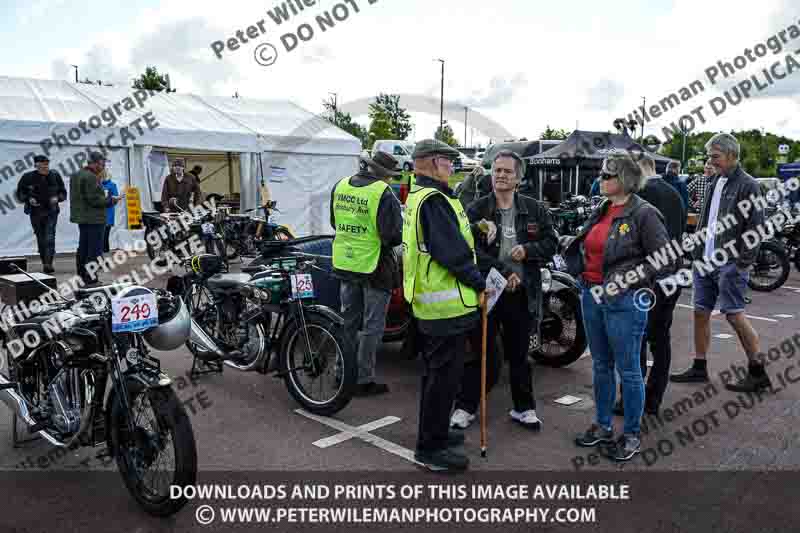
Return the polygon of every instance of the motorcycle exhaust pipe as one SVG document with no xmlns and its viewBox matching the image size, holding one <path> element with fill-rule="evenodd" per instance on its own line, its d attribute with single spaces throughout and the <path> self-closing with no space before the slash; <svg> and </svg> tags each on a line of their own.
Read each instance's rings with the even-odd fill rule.
<svg viewBox="0 0 800 533">
<path fill-rule="evenodd" d="M 193 319 L 191 320 L 190 341 L 192 343 L 208 350 L 222 358 L 226 357 L 226 353 L 217 346 L 217 345 Z"/>
<path fill-rule="evenodd" d="M 28 428 L 34 427 L 37 423 L 30 414 L 27 404 L 15 389 L 6 388 L 0 391 L 0 400 L 11 410 L 16 414 L 16 416 L 26 424 Z M 54 437 L 44 430 L 41 430 L 37 433 L 51 444 L 58 447 L 63 447 L 64 443 Z M 0 385 L 6 385 L 11 383 L 0 373 Z"/>
</svg>

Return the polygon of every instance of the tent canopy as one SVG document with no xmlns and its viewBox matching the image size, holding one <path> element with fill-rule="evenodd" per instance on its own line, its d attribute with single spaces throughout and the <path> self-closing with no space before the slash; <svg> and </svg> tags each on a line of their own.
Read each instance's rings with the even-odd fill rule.
<svg viewBox="0 0 800 533">
<path fill-rule="evenodd" d="M 158 200 L 169 154 L 192 152 L 206 164 L 205 172 L 212 173 L 224 166 L 228 181 L 222 173 L 211 189 L 223 188 L 240 193 L 241 209 L 253 208 L 257 205 L 260 181 L 266 181 L 282 212 L 275 217 L 278 223 L 290 225 L 297 235 L 331 231 L 328 222 L 329 191 L 340 178 L 357 173 L 361 145 L 358 139 L 321 118 L 286 100 L 252 100 L 159 92 L 153 93 L 127 88 L 0 76 L 0 214 L 9 229 L 2 255 L 35 253 L 36 247 L 29 221 L 12 199 L 18 182 L 23 173 L 33 170 L 32 156 L 43 153 L 43 140 L 65 137 L 70 144 L 50 148 L 51 169 L 60 172 L 69 191 L 69 177 L 76 169 L 75 156 L 101 143 L 120 148 L 107 153 L 112 166 L 112 178 L 123 191 L 128 185 L 138 188 L 143 210 L 153 210 L 153 202 Z M 77 228 L 69 222 L 69 198 L 61 205 L 56 242 L 57 252 L 71 252 L 77 248 Z M 131 241 L 134 230 L 128 231 L 124 204 L 118 204 L 116 222 L 111 238 L 112 246 Z M 123 126 L 136 138 L 122 139 Z M 145 116 L 158 125 L 149 130 Z"/>
<path fill-rule="evenodd" d="M 655 160 L 657 169 L 663 169 L 671 159 L 647 150 L 627 135 L 576 130 L 565 140 L 560 144 L 544 152 L 530 157 L 531 166 L 555 166 L 572 167 L 578 164 L 595 166 L 599 167 L 601 162 L 612 149 L 645 152 L 650 154 Z"/>
</svg>

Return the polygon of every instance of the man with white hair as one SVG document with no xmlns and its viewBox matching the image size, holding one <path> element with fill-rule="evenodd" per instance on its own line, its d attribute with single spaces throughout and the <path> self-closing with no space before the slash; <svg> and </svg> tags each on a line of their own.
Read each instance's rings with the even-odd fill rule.
<svg viewBox="0 0 800 533">
<path fill-rule="evenodd" d="M 755 392 L 771 387 L 771 382 L 759 357 L 759 337 L 745 314 L 745 292 L 749 276 L 749 269 L 758 256 L 759 246 L 752 246 L 741 236 L 764 223 L 765 217 L 756 200 L 762 193 L 757 181 L 743 170 L 739 162 L 740 148 L 738 141 L 731 134 L 719 133 L 710 139 L 706 145 L 708 159 L 715 168 L 717 174 L 710 183 L 697 230 L 710 229 L 703 245 L 696 246 L 692 252 L 695 260 L 693 276 L 694 296 L 694 324 L 695 358 L 692 367 L 682 373 L 671 376 L 671 381 L 682 383 L 704 383 L 709 381 L 706 360 L 710 339 L 710 317 L 719 299 L 720 310 L 736 332 L 748 359 L 748 371 L 737 383 L 725 383 L 726 388 L 735 392 Z M 697 269 L 701 263 L 710 264 L 710 271 Z"/>
</svg>

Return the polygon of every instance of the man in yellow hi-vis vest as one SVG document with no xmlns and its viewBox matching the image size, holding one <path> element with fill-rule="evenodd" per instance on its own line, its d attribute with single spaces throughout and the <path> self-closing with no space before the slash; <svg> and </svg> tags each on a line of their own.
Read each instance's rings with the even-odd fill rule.
<svg viewBox="0 0 800 533">
<path fill-rule="evenodd" d="M 340 294 L 342 315 L 345 321 L 345 333 L 357 348 L 358 374 L 356 397 L 388 393 L 388 385 L 376 382 L 375 363 L 377 350 L 382 340 L 385 326 L 386 310 L 391 294 L 397 267 L 392 249 L 402 243 L 402 217 L 400 204 L 388 183 L 390 178 L 400 174 L 394 170 L 398 162 L 390 154 L 378 151 L 372 159 L 362 158 L 366 168 L 356 175 L 340 180 L 331 192 L 331 224 L 336 231 L 333 247 L 333 259 L 334 275 L 340 279 Z"/>
<path fill-rule="evenodd" d="M 423 366 L 418 436 L 415 459 L 432 470 L 465 470 L 469 463 L 467 457 L 455 448 L 463 442 L 463 433 L 449 431 L 449 417 L 463 372 L 467 336 L 480 322 L 480 306 L 484 299 L 485 281 L 477 267 L 472 230 L 461 203 L 454 195 L 448 184 L 448 179 L 452 173 L 452 161 L 459 153 L 446 144 L 429 138 L 418 143 L 414 149 L 415 183 L 407 196 L 403 227 L 403 254 L 404 296 L 411 306 L 417 329 Z"/>
</svg>

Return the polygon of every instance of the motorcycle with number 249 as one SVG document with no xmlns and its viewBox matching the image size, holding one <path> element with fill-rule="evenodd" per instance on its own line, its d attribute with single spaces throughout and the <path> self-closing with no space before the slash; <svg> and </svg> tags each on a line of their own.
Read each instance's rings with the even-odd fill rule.
<svg viewBox="0 0 800 533">
<path fill-rule="evenodd" d="M 179 511 L 187 502 L 186 498 L 171 498 L 170 485 L 186 486 L 195 484 L 197 471 L 197 453 L 193 430 L 188 415 L 177 397 L 170 378 L 161 370 L 160 361 L 151 355 L 149 347 L 159 350 L 172 350 L 184 343 L 190 333 L 190 316 L 181 299 L 167 292 L 130 284 L 118 284 L 74 291 L 74 299 L 67 299 L 45 286 L 58 300 L 21 321 L 15 322 L 10 312 L 3 313 L 8 327 L 0 336 L 9 374 L 0 374 L 0 399 L 14 413 L 12 426 L 14 447 L 21 445 L 16 426 L 20 420 L 29 434 L 41 437 L 51 445 L 60 448 L 107 446 L 105 455 L 114 459 L 129 492 L 146 512 L 155 516 L 169 516 Z"/>
</svg>

